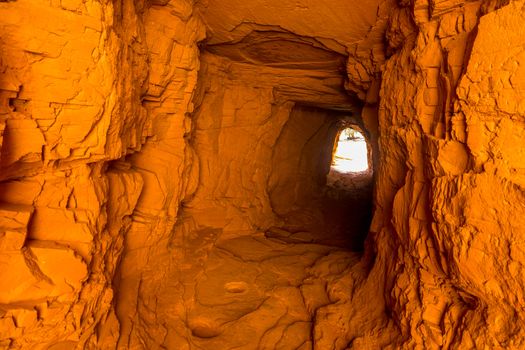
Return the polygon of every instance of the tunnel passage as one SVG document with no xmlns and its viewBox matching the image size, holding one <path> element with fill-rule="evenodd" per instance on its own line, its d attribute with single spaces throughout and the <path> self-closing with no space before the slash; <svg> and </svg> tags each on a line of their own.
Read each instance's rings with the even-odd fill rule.
<svg viewBox="0 0 525 350">
<path fill-rule="evenodd" d="M 233 108 L 235 116 L 214 116 L 213 127 L 243 128 L 259 141 L 252 144 L 237 136 L 233 136 L 234 130 L 223 131 L 222 136 L 232 132 L 232 153 L 221 160 L 229 166 L 222 166 L 212 178 L 232 177 L 236 165 L 242 167 L 241 173 L 252 176 L 255 170 L 260 178 L 269 173 L 264 190 L 269 197 L 271 214 L 275 214 L 279 220 L 266 231 L 266 236 L 286 241 L 318 243 L 361 251 L 369 227 L 372 204 L 372 170 L 357 176 L 351 189 L 331 183 L 330 169 L 334 142 L 343 126 L 354 125 L 366 134 L 359 112 L 363 103 L 344 89 L 346 56 L 330 43 L 313 37 L 299 36 L 279 28 L 244 24 L 236 28 L 247 32 L 240 39 L 221 43 L 210 42 L 203 45 L 203 82 L 216 67 L 224 84 L 210 85 L 206 99 L 210 99 L 210 92 L 226 89 L 223 97 L 217 97 L 209 112 L 215 113 L 217 106 L 227 106 L 226 113 L 230 114 Z M 258 194 L 259 188 L 242 196 L 257 196 L 257 201 L 244 197 L 242 201 L 244 208 L 238 208 L 243 214 L 259 208 L 257 213 L 250 213 L 250 225 L 265 215 L 264 223 L 257 222 L 255 226 L 262 227 L 269 221 L 262 194 Z M 257 151 L 253 158 L 239 165 L 232 163 L 236 150 L 258 149 L 261 144 L 271 145 L 270 164 L 264 165 L 267 150 Z M 204 141 L 204 135 L 214 138 L 215 128 L 208 133 L 199 126 L 206 111 L 198 113 L 196 138 Z M 244 116 L 241 112 L 245 107 L 241 97 L 246 94 L 252 95 L 247 103 L 251 111 Z M 221 158 L 216 157 L 205 164 L 218 163 Z M 207 213 L 215 211 L 214 206 L 209 206 Z M 233 201 L 236 194 L 228 196 L 228 201 Z M 268 91 L 269 95 L 260 96 L 262 91 Z M 243 86 L 242 91 L 237 91 L 237 86 Z M 241 180 L 244 186 L 251 182 Z M 259 130 L 251 130 L 258 124 Z M 225 184 L 221 187 L 234 187 Z M 215 147 L 209 144 L 207 149 Z"/>
<path fill-rule="evenodd" d="M 321 343 L 318 348 L 327 348 L 331 338 L 316 339 L 320 309 L 334 307 L 338 300 L 326 286 L 344 271 L 349 269 L 359 261 L 368 226 L 359 222 L 364 212 L 369 214 L 370 202 L 357 201 L 342 190 L 327 186 L 334 142 L 345 120 L 360 124 L 362 103 L 345 91 L 344 68 L 345 56 L 332 50 L 319 41 L 272 30 L 268 32 L 258 30 L 250 35 L 251 41 L 202 46 L 197 89 L 192 100 L 194 107 L 187 136 L 189 146 L 185 155 L 191 159 L 187 182 L 181 183 L 190 190 L 178 209 L 177 220 L 169 238 L 169 251 L 155 261 L 169 261 L 169 271 L 156 283 L 144 284 L 145 294 L 156 296 L 157 318 L 167 321 L 169 338 L 181 341 L 179 334 L 187 334 L 182 342 L 203 349 L 291 349 Z M 279 339 L 286 339 L 282 347 L 274 346 Z M 141 314 L 148 318 L 148 309 L 142 309 Z M 124 306 L 119 314 L 126 315 Z"/>
<path fill-rule="evenodd" d="M 276 145 L 272 162 L 272 169 L 280 169 L 270 174 L 269 191 L 273 209 L 286 223 L 281 227 L 271 229 L 267 234 L 273 237 L 280 237 L 292 242 L 308 242 L 345 247 L 351 250 L 362 250 L 372 215 L 372 190 L 373 176 L 371 148 L 365 138 L 366 131 L 359 124 L 359 118 L 349 115 L 345 112 L 298 105 L 292 110 L 290 118 L 283 128 Z M 337 151 L 343 151 L 346 146 L 351 151 L 364 151 L 362 162 L 366 163 L 366 168 L 358 171 L 344 171 L 344 166 L 350 165 L 355 166 L 355 162 L 345 163 L 348 159 L 344 159 L 337 155 Z M 340 141 L 341 136 L 348 130 L 353 130 L 352 136 L 357 139 L 360 134 L 361 139 Z M 341 167 L 336 167 L 336 160 Z M 359 146 L 351 145 L 352 141 Z M 358 158 L 358 153 L 353 158 Z"/>
<path fill-rule="evenodd" d="M 331 56 L 326 58 L 329 64 L 322 64 L 323 69 L 301 66 L 271 67 L 249 64 L 244 60 L 236 61 L 224 54 L 231 52 L 231 46 L 202 51 L 198 90 L 195 95 L 190 144 L 194 155 L 192 179 L 188 184 L 196 189 L 180 208 L 176 224 L 170 238 L 170 270 L 153 291 L 159 301 L 156 306 L 174 338 L 181 333 L 188 334 L 186 342 L 202 349 L 287 349 L 314 348 L 314 342 L 331 343 L 330 337 L 320 341 L 314 337 L 321 308 L 335 307 L 338 300 L 326 286 L 342 272 L 357 264 L 362 255 L 359 251 L 367 229 L 357 232 L 356 214 L 368 206 L 360 202 L 354 202 L 342 191 L 327 186 L 334 142 L 344 121 L 349 118 L 358 124 L 360 107 L 344 91 L 342 75 Z M 174 295 L 184 294 L 184 299 L 173 299 Z M 274 346 L 283 338 L 283 346 Z"/>
</svg>

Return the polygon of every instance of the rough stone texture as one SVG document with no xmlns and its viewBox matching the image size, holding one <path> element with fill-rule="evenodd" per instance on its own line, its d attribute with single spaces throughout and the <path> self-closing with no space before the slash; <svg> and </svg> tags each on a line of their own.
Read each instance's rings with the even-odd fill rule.
<svg viewBox="0 0 525 350">
<path fill-rule="evenodd" d="M 524 17 L 524 2 L 516 1 L 497 10 L 502 4 L 486 2 L 422 4 L 411 9 L 400 8 L 391 14 L 399 24 L 408 23 L 390 34 L 390 45 L 398 47 L 387 62 L 382 77 L 379 120 L 381 159 L 379 163 L 376 191 L 377 208 L 371 230 L 378 254 L 376 259 L 377 278 L 385 278 L 385 304 L 400 335 L 399 340 L 392 348 L 520 348 L 524 346 L 523 323 L 520 298 L 523 292 L 521 285 L 519 243 L 523 231 L 519 222 L 523 208 L 518 151 L 510 151 L 513 137 L 519 137 L 523 114 L 518 107 L 524 92 L 517 81 L 523 48 L 523 30 L 517 27 Z M 372 331 L 367 336 L 357 339 L 361 344 L 379 339 Z M 394 254 L 394 259 L 377 264 L 377 259 Z M 386 336 L 383 341 L 384 347 L 393 340 Z M 402 33 L 403 38 L 391 40 Z"/>
<path fill-rule="evenodd" d="M 1 326 L 1 348 L 114 348 L 119 335 L 119 324 L 115 315 L 115 272 L 123 265 L 122 252 L 130 249 L 131 216 L 136 210 L 143 188 L 150 188 L 150 181 L 126 157 L 140 150 L 167 116 L 157 105 L 181 106 L 176 110 L 170 108 L 170 116 L 183 122 L 185 113 L 190 109 L 191 92 L 195 86 L 198 63 L 196 42 L 203 37 L 204 28 L 199 20 L 191 16 L 192 5 L 181 1 L 158 8 L 157 4 L 138 1 L 117 3 L 92 1 L 18 1 L 0 3 L 0 122 L 2 133 L 0 184 L 2 233 L 0 254 L 2 280 L 0 321 Z M 156 16 L 165 16 L 170 26 L 160 26 L 161 20 L 151 20 Z M 158 41 L 158 30 L 164 34 L 164 42 Z M 148 33 L 154 33 L 155 39 L 147 42 Z M 176 133 L 183 134 L 179 125 Z M 126 324 L 122 319 L 120 329 Z M 154 66 L 155 56 L 159 64 Z M 157 139 L 163 138 L 156 132 Z"/>
<path fill-rule="evenodd" d="M 525 0 L 482 0 L 316 1 L 234 0 L 48 1 L 0 1 L 0 349 L 439 349 L 521 349 L 525 347 L 524 295 L 525 152 L 521 146 L 525 128 Z M 360 126 L 369 138 L 373 168 L 374 216 L 368 235 L 370 182 L 356 179 L 353 191 L 326 185 L 334 140 L 345 119 Z"/>
</svg>

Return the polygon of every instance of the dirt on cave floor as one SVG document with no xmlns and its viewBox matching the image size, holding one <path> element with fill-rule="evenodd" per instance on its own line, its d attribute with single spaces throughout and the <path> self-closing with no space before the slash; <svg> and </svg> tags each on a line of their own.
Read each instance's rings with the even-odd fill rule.
<svg viewBox="0 0 525 350">
<path fill-rule="evenodd" d="M 349 191 L 348 182 L 342 191 L 340 183 L 331 183 L 319 197 L 304 207 L 287 215 L 287 225 L 224 240 L 217 240 L 221 233 L 219 229 L 203 228 L 187 233 L 185 238 L 177 242 L 172 242 L 172 253 L 167 274 L 161 283 L 156 283 L 156 318 L 164 320 L 166 332 L 163 336 L 165 346 L 180 346 L 180 342 L 187 342 L 190 349 L 310 349 L 318 336 L 314 334 L 316 319 L 324 307 L 338 303 L 338 299 L 330 289 L 330 285 L 342 277 L 362 257 L 359 249 L 366 234 L 370 215 L 370 202 L 371 180 L 370 175 L 358 174 L 351 183 L 362 185 Z"/>
</svg>

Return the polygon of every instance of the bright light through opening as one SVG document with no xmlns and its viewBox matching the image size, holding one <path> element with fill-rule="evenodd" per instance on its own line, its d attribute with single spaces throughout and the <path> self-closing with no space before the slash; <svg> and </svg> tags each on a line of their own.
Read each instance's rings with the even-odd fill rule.
<svg viewBox="0 0 525 350">
<path fill-rule="evenodd" d="M 351 128 L 345 128 L 340 134 L 337 144 L 336 150 L 333 158 L 332 169 L 342 173 L 359 172 L 363 172 L 368 170 L 368 155 L 367 144 L 363 134 Z"/>
</svg>

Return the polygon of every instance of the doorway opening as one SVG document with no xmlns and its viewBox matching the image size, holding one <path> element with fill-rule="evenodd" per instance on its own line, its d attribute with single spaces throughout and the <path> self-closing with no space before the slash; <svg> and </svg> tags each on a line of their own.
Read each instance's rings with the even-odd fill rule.
<svg viewBox="0 0 525 350">
<path fill-rule="evenodd" d="M 333 144 L 331 163 L 330 170 L 327 177 L 327 185 L 331 188 L 333 188 L 347 192 L 353 192 L 352 196 L 361 196 L 364 192 L 361 190 L 371 187 L 373 175 L 372 158 L 372 149 L 369 143 L 367 134 L 359 125 L 347 122 L 345 122 L 340 125 Z"/>
<path fill-rule="evenodd" d="M 369 171 L 368 152 L 367 142 L 364 135 L 359 131 L 351 127 L 347 127 L 340 131 L 335 143 L 334 144 L 334 149 L 331 168 L 335 171 L 346 174 L 347 173 L 359 173 Z"/>
</svg>

